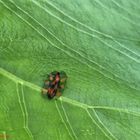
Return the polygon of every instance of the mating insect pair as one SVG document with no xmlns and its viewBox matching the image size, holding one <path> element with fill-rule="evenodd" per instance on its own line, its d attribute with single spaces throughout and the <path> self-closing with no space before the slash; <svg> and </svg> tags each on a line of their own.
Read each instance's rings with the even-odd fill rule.
<svg viewBox="0 0 140 140">
<path fill-rule="evenodd" d="M 48 96 L 49 99 L 53 99 L 52 98 L 61 96 L 62 93 L 64 89 L 66 83 L 67 77 L 66 73 L 62 71 L 60 72 L 55 71 L 53 72 L 52 72 L 48 75 L 46 80 L 45 81 L 42 92 L 44 96 L 45 95 Z"/>
</svg>

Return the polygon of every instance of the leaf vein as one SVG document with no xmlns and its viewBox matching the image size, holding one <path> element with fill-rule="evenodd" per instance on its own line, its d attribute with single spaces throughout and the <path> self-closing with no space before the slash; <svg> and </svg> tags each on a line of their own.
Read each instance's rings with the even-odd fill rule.
<svg viewBox="0 0 140 140">
<path fill-rule="evenodd" d="M 22 102 L 19 94 L 19 83 L 16 83 L 17 94 L 18 96 L 18 101 L 20 105 L 21 110 L 23 115 L 23 127 L 29 136 L 30 137 L 33 139 L 34 138 L 30 136 L 27 124 L 26 120 L 27 122 L 27 115 L 25 111 L 24 112 L 25 109 L 23 105 L 22 104 L 23 100 Z"/>
<path fill-rule="evenodd" d="M 55 100 L 55 105 L 59 115 L 66 129 L 73 140 L 75 140 L 68 127 L 63 118 L 59 109 L 56 101 Z"/>
<path fill-rule="evenodd" d="M 115 39 L 113 36 L 103 33 L 92 28 L 87 25 L 86 25 L 82 23 L 76 19 L 75 19 L 72 17 L 71 17 L 65 13 L 61 10 L 59 9 L 51 3 L 47 1 L 46 3 L 47 3 L 54 8 L 59 12 L 70 19 L 76 23 L 77 23 L 82 26 L 90 30 L 91 31 L 95 32 L 106 37 L 111 39 L 119 45 L 120 47 L 133 54 L 136 56 L 140 57 L 140 55 L 139 55 L 135 52 L 127 48 L 122 44 L 118 41 L 116 40 Z M 94 35 L 87 32 L 83 30 L 77 28 L 63 20 L 53 14 L 46 9 L 37 2 L 33 0 L 32 0 L 34 4 L 35 3 L 37 5 L 46 12 L 56 18 L 60 21 L 66 24 L 79 31 L 86 34 L 96 38 L 102 42 L 102 40 L 98 37 L 94 36 Z M 128 55 L 122 51 L 118 49 L 116 49 L 112 47 L 111 46 L 106 44 L 106 46 L 110 47 L 110 48 L 119 52 L 125 55 Z M 140 62 L 136 59 L 134 60 L 138 61 L 138 63 Z M 130 57 L 131 59 L 131 56 L 127 56 Z"/>
<path fill-rule="evenodd" d="M 130 23 L 134 25 L 140 26 L 140 25 L 134 22 L 130 19 L 124 16 L 123 15 L 116 12 L 117 16 L 118 15 Z M 100 6 L 109 11 L 110 11 L 102 2 L 95 0 Z M 114 11 L 113 13 L 115 13 Z"/>
<path fill-rule="evenodd" d="M 91 110 L 94 112 L 95 116 L 99 122 L 109 133 L 115 140 L 118 140 L 112 133 L 104 124 L 99 117 L 94 109 Z"/>
<path fill-rule="evenodd" d="M 101 125 L 98 125 L 91 115 L 87 109 L 85 109 L 89 117 L 92 121 L 101 131 L 109 140 L 113 140 L 112 139 L 100 126 Z"/>
<path fill-rule="evenodd" d="M 60 100 L 62 109 L 63 109 L 64 114 L 66 118 L 66 120 L 68 123 L 74 136 L 76 140 L 78 140 L 78 139 L 74 131 L 72 126 L 69 121 L 69 119 L 66 112 L 64 107 L 62 103 L 62 100 Z"/>
<path fill-rule="evenodd" d="M 22 100 L 25 112 L 26 124 L 26 128 L 27 132 L 31 139 L 35 139 L 34 138 L 31 131 L 30 130 L 28 124 L 28 114 L 27 110 L 24 96 L 23 85 L 21 85 L 21 88 Z"/>
</svg>

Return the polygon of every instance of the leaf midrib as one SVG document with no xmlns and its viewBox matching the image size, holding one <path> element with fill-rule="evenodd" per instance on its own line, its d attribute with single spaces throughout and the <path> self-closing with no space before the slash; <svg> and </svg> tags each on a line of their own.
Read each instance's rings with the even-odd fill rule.
<svg viewBox="0 0 140 140">
<path fill-rule="evenodd" d="M 88 105 L 84 103 L 82 103 L 78 101 L 65 97 L 60 96 L 62 97 L 59 98 L 57 99 L 67 103 L 71 104 L 75 106 L 77 106 L 81 108 L 88 109 L 92 108 L 93 109 L 102 109 L 116 111 L 125 113 L 140 117 L 140 113 L 136 112 L 137 111 L 132 111 L 128 109 L 119 108 L 106 106 L 94 106 Z M 41 90 L 42 88 L 37 85 L 30 82 L 22 79 L 11 73 L 2 68 L 0 68 L 0 74 L 1 74 L 6 77 L 17 83 L 21 83 L 19 84 L 24 85 L 31 88 L 32 89 L 37 90 L 35 91 L 41 92 Z"/>
</svg>

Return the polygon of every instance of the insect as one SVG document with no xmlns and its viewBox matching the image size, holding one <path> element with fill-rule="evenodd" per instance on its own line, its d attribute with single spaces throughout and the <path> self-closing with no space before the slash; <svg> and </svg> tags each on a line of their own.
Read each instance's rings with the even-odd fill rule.
<svg viewBox="0 0 140 140">
<path fill-rule="evenodd" d="M 62 71 L 61 72 L 55 71 L 53 72 L 52 72 L 48 75 L 46 81 L 45 79 L 44 85 L 42 90 L 42 94 L 48 96 L 49 99 L 53 99 L 52 98 L 61 96 L 64 89 L 66 83 L 67 77 L 66 73 Z"/>
</svg>

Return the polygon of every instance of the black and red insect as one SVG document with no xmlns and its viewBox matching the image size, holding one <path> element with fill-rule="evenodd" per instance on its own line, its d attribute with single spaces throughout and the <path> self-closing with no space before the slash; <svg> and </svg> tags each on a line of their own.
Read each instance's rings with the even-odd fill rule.
<svg viewBox="0 0 140 140">
<path fill-rule="evenodd" d="M 48 75 L 46 80 L 45 80 L 42 92 L 44 96 L 45 95 L 48 96 L 49 99 L 53 99 L 52 98 L 61 96 L 64 89 L 66 83 L 67 77 L 66 73 L 62 71 L 60 72 L 55 71 L 53 72 L 52 72 Z"/>
</svg>

